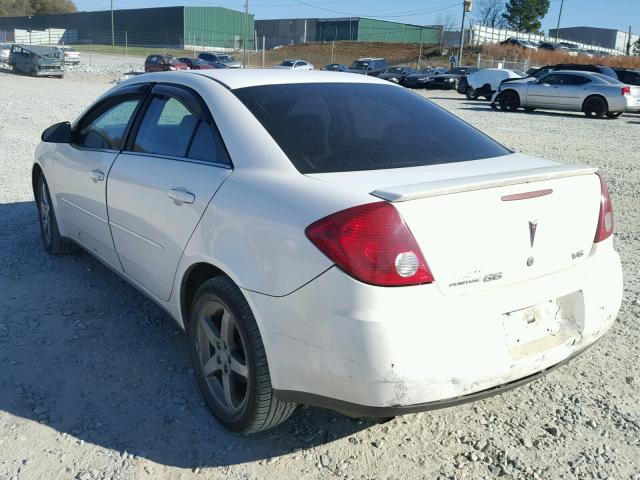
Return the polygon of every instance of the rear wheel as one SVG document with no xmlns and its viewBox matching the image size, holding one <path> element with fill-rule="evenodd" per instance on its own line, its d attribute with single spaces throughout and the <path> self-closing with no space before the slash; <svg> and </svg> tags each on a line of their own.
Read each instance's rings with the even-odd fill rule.
<svg viewBox="0 0 640 480">
<path fill-rule="evenodd" d="M 471 87 L 468 87 L 465 93 L 466 94 L 466 98 L 470 100 L 477 100 L 479 96 L 476 90 Z"/>
<path fill-rule="evenodd" d="M 592 96 L 587 98 L 584 102 L 583 107 L 583 111 L 587 117 L 594 118 L 603 118 L 608 110 L 608 106 L 606 101 L 603 97 L 597 96 Z"/>
<path fill-rule="evenodd" d="M 511 90 L 507 90 L 500 95 L 500 99 L 499 103 L 500 107 L 503 111 L 516 111 L 520 106 L 520 102 L 519 95 L 515 91 Z"/>
<path fill-rule="evenodd" d="M 38 210 L 41 235 L 44 247 L 49 254 L 58 255 L 75 253 L 80 250 L 78 246 L 70 240 L 61 236 L 59 230 L 49 191 L 44 175 L 41 173 L 38 177 L 36 184 L 35 198 Z"/>
<path fill-rule="evenodd" d="M 257 324 L 249 306 L 240 290 L 228 277 L 218 276 L 205 282 L 195 295 L 189 325 L 189 344 L 197 382 L 206 404 L 220 423 L 231 430 L 243 433 L 253 433 L 271 428 L 286 420 L 295 410 L 296 404 L 284 402 L 275 397 L 271 384 L 270 374 L 265 351 Z"/>
<path fill-rule="evenodd" d="M 623 112 L 609 112 L 605 115 L 609 118 L 610 118 L 614 119 L 617 118 L 621 116 Z"/>
</svg>

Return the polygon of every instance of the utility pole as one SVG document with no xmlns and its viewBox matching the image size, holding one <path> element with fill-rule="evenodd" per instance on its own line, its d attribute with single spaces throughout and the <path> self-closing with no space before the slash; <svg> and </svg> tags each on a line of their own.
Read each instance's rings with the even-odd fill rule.
<svg viewBox="0 0 640 480">
<path fill-rule="evenodd" d="M 471 12 L 472 8 L 472 0 L 464 0 L 463 5 L 462 23 L 461 27 L 460 38 L 459 52 L 458 59 L 458 65 L 462 65 L 462 58 L 464 42 L 464 33 L 465 17 L 467 12 Z"/>
<path fill-rule="evenodd" d="M 248 19 L 248 7 L 249 1 L 245 0 L 244 7 L 245 10 L 244 15 L 245 15 L 244 20 L 244 30 L 243 53 L 243 67 L 246 68 L 247 64 L 247 51 L 246 47 L 247 43 Z"/>
<path fill-rule="evenodd" d="M 563 7 L 564 0 L 561 0 L 560 10 L 559 10 L 557 26 L 556 31 L 556 36 L 555 43 L 558 44 L 559 40 L 559 31 L 561 18 Z"/>
<path fill-rule="evenodd" d="M 632 55 L 631 54 L 631 44 L 632 28 L 633 27 L 629 26 L 627 41 L 626 54 L 628 56 Z"/>
<path fill-rule="evenodd" d="M 112 44 L 112 50 L 115 49 L 115 42 L 114 23 L 114 15 L 113 4 L 113 0 L 111 0 L 111 24 Z"/>
</svg>

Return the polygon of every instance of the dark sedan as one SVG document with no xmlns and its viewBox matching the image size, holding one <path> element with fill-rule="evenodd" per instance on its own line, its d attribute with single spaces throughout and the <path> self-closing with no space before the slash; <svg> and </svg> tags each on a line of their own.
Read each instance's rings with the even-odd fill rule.
<svg viewBox="0 0 640 480">
<path fill-rule="evenodd" d="M 213 65 L 203 60 L 198 58 L 182 57 L 177 60 L 187 65 L 191 70 L 198 69 L 196 70 L 204 69 L 225 68 L 223 64 Z"/>
<path fill-rule="evenodd" d="M 408 75 L 415 73 L 415 69 L 408 67 L 390 67 L 380 74 L 378 78 L 390 81 L 394 83 L 402 83 L 402 80 Z"/>
<path fill-rule="evenodd" d="M 621 68 L 614 68 L 619 80 L 623 83 L 629 85 L 640 86 L 640 70 L 636 70 Z"/>
<path fill-rule="evenodd" d="M 435 75 L 427 82 L 427 88 L 448 89 L 457 89 L 461 80 L 466 79 L 466 76 L 479 70 L 477 67 L 462 66 L 460 67 L 455 67 L 447 71 L 447 73 Z"/>
<path fill-rule="evenodd" d="M 323 70 L 328 71 L 335 71 L 344 72 L 348 71 L 349 67 L 347 65 L 343 64 L 331 63 L 333 64 L 328 64 L 323 67 Z"/>
<path fill-rule="evenodd" d="M 405 76 L 402 81 L 401 84 L 409 88 L 425 88 L 430 78 L 436 75 L 446 73 L 448 70 L 442 67 L 423 67 L 418 72 L 411 74 Z"/>
</svg>

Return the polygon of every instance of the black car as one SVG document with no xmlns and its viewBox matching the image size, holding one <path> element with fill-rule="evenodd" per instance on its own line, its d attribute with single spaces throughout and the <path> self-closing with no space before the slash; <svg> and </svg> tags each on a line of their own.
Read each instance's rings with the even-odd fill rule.
<svg viewBox="0 0 640 480">
<path fill-rule="evenodd" d="M 380 74 L 378 77 L 379 78 L 390 81 L 396 83 L 401 83 L 404 78 L 408 75 L 412 74 L 416 71 L 412 68 L 408 67 L 390 67 Z"/>
<path fill-rule="evenodd" d="M 402 85 L 409 88 L 425 88 L 430 78 L 436 75 L 446 73 L 448 70 L 442 67 L 424 67 L 417 72 L 412 74 L 406 75 L 401 82 Z"/>
<path fill-rule="evenodd" d="M 640 86 L 640 70 L 636 70 L 621 68 L 614 68 L 619 80 L 624 83 L 630 85 Z"/>
<path fill-rule="evenodd" d="M 349 67 L 347 65 L 343 64 L 331 63 L 333 64 L 328 64 L 323 67 L 323 70 L 328 71 L 333 71 L 344 72 L 348 71 Z"/>
<path fill-rule="evenodd" d="M 566 52 L 570 49 L 568 47 L 560 44 L 551 43 L 547 42 L 544 42 L 539 44 L 538 48 L 540 49 L 554 51 Z"/>
<path fill-rule="evenodd" d="M 611 67 L 601 65 L 579 64 L 559 64 L 555 65 L 550 65 L 544 66 L 528 74 L 536 78 L 540 78 L 551 71 L 558 70 L 563 70 L 584 71 L 598 73 L 609 76 L 615 79 L 619 79 L 616 73 Z"/>
<path fill-rule="evenodd" d="M 465 66 L 455 67 L 449 70 L 445 73 L 436 75 L 430 78 L 427 83 L 427 88 L 448 89 L 458 89 L 460 81 L 464 79 L 466 80 L 466 76 L 479 70 L 477 67 Z"/>
<path fill-rule="evenodd" d="M 348 72 L 362 74 L 372 76 L 378 76 L 388 68 L 388 62 L 383 58 L 360 58 L 352 63 L 352 64 L 348 70 Z"/>
</svg>

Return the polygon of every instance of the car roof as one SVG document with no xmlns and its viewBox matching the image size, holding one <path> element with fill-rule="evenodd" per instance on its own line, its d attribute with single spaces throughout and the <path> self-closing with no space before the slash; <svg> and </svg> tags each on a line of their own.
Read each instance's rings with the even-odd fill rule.
<svg viewBox="0 0 640 480">
<path fill-rule="evenodd" d="M 256 86 L 304 83 L 356 83 L 379 84 L 396 87 L 397 85 L 374 77 L 354 74 L 346 74 L 341 72 L 321 71 L 309 71 L 274 69 L 212 69 L 210 70 L 197 70 L 178 72 L 151 73 L 133 77 L 137 80 L 131 83 L 142 83 L 146 81 L 160 81 L 164 79 L 179 83 L 179 78 L 185 75 L 198 75 L 211 78 L 230 89 L 236 89 Z"/>
</svg>

